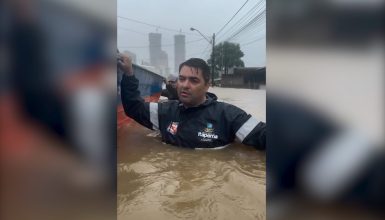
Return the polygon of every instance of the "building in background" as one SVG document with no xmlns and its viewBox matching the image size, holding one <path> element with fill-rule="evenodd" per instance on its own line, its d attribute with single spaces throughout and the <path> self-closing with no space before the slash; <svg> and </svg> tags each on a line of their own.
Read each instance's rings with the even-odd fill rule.
<svg viewBox="0 0 385 220">
<path fill-rule="evenodd" d="M 180 35 L 180 34 L 174 36 L 174 54 L 175 58 L 174 67 L 174 72 L 178 72 L 179 68 L 179 65 L 186 60 L 186 54 L 185 39 L 185 35 Z"/>
<path fill-rule="evenodd" d="M 264 67 L 248 67 L 246 68 L 234 68 L 231 74 L 226 74 L 222 75 L 221 80 L 221 87 L 239 88 L 256 89 L 260 89 L 261 87 L 266 85 L 266 68 Z"/>
<path fill-rule="evenodd" d="M 161 49 L 161 37 L 162 37 L 160 33 L 149 33 L 149 42 L 150 60 L 150 64 L 156 68 L 160 74 L 164 76 L 168 75 L 170 71 L 168 65 L 168 56 L 166 52 Z"/>
</svg>

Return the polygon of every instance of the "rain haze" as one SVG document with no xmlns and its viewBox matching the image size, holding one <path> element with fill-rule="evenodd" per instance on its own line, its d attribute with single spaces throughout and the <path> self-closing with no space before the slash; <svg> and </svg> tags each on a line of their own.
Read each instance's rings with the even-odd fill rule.
<svg viewBox="0 0 385 220">
<path fill-rule="evenodd" d="M 206 1 L 186 0 L 182 1 L 178 0 L 144 0 L 140 1 L 132 0 L 117 0 L 117 42 L 118 48 L 121 52 L 128 51 L 135 54 L 137 64 L 146 64 L 150 63 L 149 47 L 149 33 L 161 33 L 161 50 L 167 53 L 168 61 L 168 65 L 170 73 L 175 73 L 179 71 L 174 68 L 174 35 L 180 34 L 185 35 L 186 49 L 185 54 L 187 59 L 193 57 L 198 57 L 206 60 L 210 57 L 212 49 L 211 41 L 214 33 L 216 34 L 215 41 L 215 45 L 227 41 L 240 44 L 241 49 L 244 54 L 242 58 L 246 67 L 260 67 L 265 66 L 266 46 L 266 42 L 265 38 L 266 32 L 265 8 L 266 8 L 265 0 L 246 0 L 242 1 L 224 0 L 214 0 Z M 196 29 L 206 36 L 206 40 L 196 31 L 190 31 L 191 26 Z"/>
</svg>

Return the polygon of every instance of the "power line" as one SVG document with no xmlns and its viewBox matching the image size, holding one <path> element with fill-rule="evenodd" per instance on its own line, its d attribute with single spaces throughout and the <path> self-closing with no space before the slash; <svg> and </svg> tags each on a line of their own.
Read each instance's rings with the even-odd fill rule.
<svg viewBox="0 0 385 220">
<path fill-rule="evenodd" d="M 231 42 L 236 42 L 240 44 L 242 44 L 246 42 L 248 42 L 255 39 L 260 37 L 261 36 L 266 36 L 266 31 L 265 27 L 258 27 L 254 28 L 250 28 L 241 33 L 230 41 Z"/>
<path fill-rule="evenodd" d="M 249 25 L 251 26 L 244 27 L 243 31 L 242 29 L 241 29 L 236 32 L 226 40 L 227 41 L 233 41 L 236 39 L 242 38 L 242 36 L 246 36 L 247 37 L 251 35 L 254 35 L 254 37 L 256 33 L 265 32 L 266 30 L 265 23 L 266 22 L 262 20 L 258 20 L 256 21 Z"/>
<path fill-rule="evenodd" d="M 256 42 L 265 38 L 265 36 L 266 35 L 262 36 L 259 38 L 244 44 L 239 45 L 241 46 L 245 46 Z"/>
<path fill-rule="evenodd" d="M 251 35 L 247 35 L 247 37 L 243 38 L 239 38 L 243 40 L 233 40 L 228 42 L 233 43 L 234 43 L 238 44 L 242 46 L 243 45 L 251 42 L 252 41 L 256 41 L 256 39 L 261 39 L 266 38 L 266 37 L 265 33 L 259 34 L 257 36 L 253 30 L 253 34 Z M 225 42 L 220 42 L 223 43 Z M 237 39 L 239 39 L 238 37 Z"/>
<path fill-rule="evenodd" d="M 228 41 L 235 37 L 252 25 L 258 22 L 261 23 L 261 21 L 263 17 L 263 15 L 265 15 L 266 10 L 263 10 L 262 13 L 259 14 L 250 21 L 245 25 L 232 34 L 231 36 L 226 39 L 226 41 Z"/>
<path fill-rule="evenodd" d="M 191 57 L 196 55 L 200 55 L 200 57 L 204 57 L 203 56 L 206 52 L 208 48 L 211 44 L 208 43 L 206 47 L 203 51 L 204 52 L 200 52 L 186 55 L 186 57 Z"/>
<path fill-rule="evenodd" d="M 261 19 L 265 18 L 264 15 L 266 10 L 265 8 L 261 8 L 257 13 L 256 11 L 256 15 L 248 20 L 246 22 L 243 26 L 235 31 L 230 35 L 232 37 L 228 37 L 228 39 L 231 38 L 241 32 L 241 31 L 246 29 L 246 28 L 251 26 L 261 20 Z"/>
<path fill-rule="evenodd" d="M 229 24 L 232 20 L 239 12 L 246 4 L 249 0 L 246 0 L 246 1 L 231 18 L 217 33 L 215 34 L 217 35 Z"/>
<path fill-rule="evenodd" d="M 149 26 L 165 30 L 169 31 L 178 32 L 180 31 L 177 30 L 168 28 L 157 25 L 151 24 L 137 20 L 121 16 L 117 16 L 117 17 L 122 19 L 131 21 L 137 23 L 143 24 Z"/>
<path fill-rule="evenodd" d="M 224 33 L 217 39 L 223 38 L 221 39 L 225 38 L 222 36 L 224 36 L 235 28 L 238 27 L 243 26 L 242 22 L 246 21 L 247 24 L 254 16 L 256 14 L 261 13 L 258 10 L 258 9 L 264 1 L 260 1 L 255 5 L 244 15 L 235 23 Z M 236 31 L 232 32 L 235 33 Z"/>
<path fill-rule="evenodd" d="M 255 10 L 255 14 L 257 11 L 257 5 L 255 6 L 241 18 L 234 24 L 228 29 L 220 36 L 218 37 L 220 38 L 217 39 L 224 38 L 224 36 L 225 36 L 236 27 L 242 26 L 241 25 L 241 24 L 244 20 L 248 20 L 249 18 L 253 16 Z"/>
<path fill-rule="evenodd" d="M 150 48 L 150 45 L 146 45 L 144 46 L 119 46 L 122 48 Z M 198 42 L 204 40 L 204 38 L 201 38 L 201 39 L 189 41 L 185 42 L 185 44 L 188 44 Z M 164 47 L 171 47 L 176 45 L 174 44 L 162 44 L 159 46 Z M 159 45 L 155 46 L 153 47 L 159 47 L 157 46 Z"/>
<path fill-rule="evenodd" d="M 118 26 L 118 30 L 123 30 L 132 32 L 137 33 L 143 35 L 148 35 L 145 33 L 136 31 L 136 30 L 129 29 L 124 27 Z"/>
<path fill-rule="evenodd" d="M 201 54 L 201 56 L 206 55 L 207 55 L 207 52 L 206 52 L 209 47 L 211 44 L 208 44 L 204 50 Z"/>
<path fill-rule="evenodd" d="M 149 26 L 168 31 L 180 33 L 191 35 L 197 36 L 201 36 L 200 35 L 192 33 L 186 32 L 182 32 L 184 31 L 169 28 L 163 27 L 161 26 L 148 23 L 134 19 L 129 18 L 121 16 L 116 16 L 119 18 L 133 22 Z"/>
<path fill-rule="evenodd" d="M 120 30 L 127 31 L 135 33 L 142 35 L 148 36 L 147 35 L 150 33 L 145 33 L 141 32 L 128 28 L 122 26 L 118 26 L 118 31 Z M 161 32 L 159 33 L 163 35 L 161 36 L 165 35 L 167 39 L 169 36 L 170 35 Z M 204 39 L 201 38 L 197 40 L 196 41 L 200 41 Z M 145 46 L 139 46 L 142 47 L 147 47 Z M 190 42 L 194 42 L 196 40 L 192 41 Z M 189 43 L 188 41 L 187 43 Z"/>
</svg>

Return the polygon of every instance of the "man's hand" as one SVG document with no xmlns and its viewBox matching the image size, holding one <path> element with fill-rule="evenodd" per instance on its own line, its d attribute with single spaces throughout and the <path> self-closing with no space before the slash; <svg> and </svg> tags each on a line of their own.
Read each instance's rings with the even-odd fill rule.
<svg viewBox="0 0 385 220">
<path fill-rule="evenodd" d="M 130 76 L 134 75 L 132 65 L 132 61 L 130 57 L 124 54 L 119 53 L 118 56 L 118 63 L 119 67 L 123 70 L 126 75 Z"/>
</svg>

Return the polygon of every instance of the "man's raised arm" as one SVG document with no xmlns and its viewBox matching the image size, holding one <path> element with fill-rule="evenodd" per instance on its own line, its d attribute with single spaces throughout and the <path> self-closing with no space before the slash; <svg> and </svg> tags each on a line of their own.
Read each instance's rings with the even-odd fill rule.
<svg viewBox="0 0 385 220">
<path fill-rule="evenodd" d="M 122 54 L 118 54 L 118 68 L 124 72 L 121 83 L 121 98 L 124 109 L 126 115 L 132 118 L 137 122 L 146 127 L 150 129 L 156 129 L 151 121 L 150 112 L 150 107 L 157 107 L 157 103 L 148 103 L 143 100 L 140 95 L 138 88 L 138 84 L 139 84 L 138 80 L 134 75 L 131 58 Z"/>
</svg>

